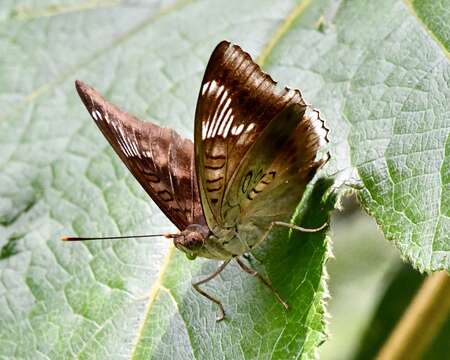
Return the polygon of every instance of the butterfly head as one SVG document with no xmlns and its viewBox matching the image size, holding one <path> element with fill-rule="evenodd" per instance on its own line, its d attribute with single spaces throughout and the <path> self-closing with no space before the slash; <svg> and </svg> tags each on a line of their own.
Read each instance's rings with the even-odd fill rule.
<svg viewBox="0 0 450 360">
<path fill-rule="evenodd" d="M 188 259 L 192 260 L 196 258 L 201 250 L 204 246 L 206 240 L 209 234 L 209 229 L 205 226 L 193 224 L 188 226 L 185 230 L 173 237 L 175 247 L 184 252 L 188 258 Z"/>
</svg>

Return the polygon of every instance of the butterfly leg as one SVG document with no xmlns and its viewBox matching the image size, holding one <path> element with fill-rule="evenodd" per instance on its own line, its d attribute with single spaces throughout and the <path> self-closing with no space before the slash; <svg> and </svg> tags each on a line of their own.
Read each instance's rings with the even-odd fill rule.
<svg viewBox="0 0 450 360">
<path fill-rule="evenodd" d="M 200 284 L 201 285 L 211 280 L 221 273 L 231 260 L 231 259 L 225 261 L 220 265 L 216 271 L 209 275 L 205 278 L 197 282 L 193 283 L 192 284 L 195 290 L 205 297 L 219 306 L 219 315 L 216 319 L 218 322 L 223 320 L 225 317 L 225 313 L 224 308 L 221 302 L 210 295 L 200 288 Z"/>
<path fill-rule="evenodd" d="M 289 308 L 288 304 L 283 300 L 279 294 L 268 281 L 263 276 L 253 269 L 252 269 L 245 264 L 237 257 L 236 256 L 236 260 L 238 264 L 241 268 L 242 270 L 251 275 L 258 278 L 264 284 L 273 292 L 276 298 L 281 305 L 283 305 L 286 310 Z"/>
<path fill-rule="evenodd" d="M 327 222 L 317 228 L 305 228 L 289 223 L 279 221 L 275 221 L 270 224 L 267 234 L 268 233 L 269 233 L 275 225 L 276 226 L 287 227 L 291 229 L 296 230 L 303 232 L 310 233 L 318 232 L 322 230 L 328 226 Z"/>
<path fill-rule="evenodd" d="M 295 230 L 303 232 L 311 233 L 318 232 L 322 230 L 328 226 L 328 223 L 324 223 L 324 224 L 317 228 L 305 228 L 289 223 L 279 221 L 275 221 L 271 223 L 270 224 L 267 230 L 263 236 L 262 239 L 258 241 L 258 243 L 262 243 L 269 235 L 272 230 L 275 226 L 286 227 Z"/>
</svg>

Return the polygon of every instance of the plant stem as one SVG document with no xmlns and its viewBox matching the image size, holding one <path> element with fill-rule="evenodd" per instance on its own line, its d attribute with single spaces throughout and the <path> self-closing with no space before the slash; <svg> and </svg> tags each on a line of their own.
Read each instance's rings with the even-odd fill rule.
<svg viewBox="0 0 450 360">
<path fill-rule="evenodd" d="M 433 274 L 427 277 L 416 295 L 398 323 L 381 349 L 375 360 L 419 359 L 422 355 L 441 327 L 448 316 L 450 309 L 450 275 L 446 272 L 442 271 Z"/>
</svg>

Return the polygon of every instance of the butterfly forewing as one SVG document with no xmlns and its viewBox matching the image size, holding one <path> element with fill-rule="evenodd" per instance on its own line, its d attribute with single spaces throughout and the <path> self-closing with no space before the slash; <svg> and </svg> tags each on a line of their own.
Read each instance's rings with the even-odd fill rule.
<svg viewBox="0 0 450 360">
<path fill-rule="evenodd" d="M 194 161 L 194 145 L 190 140 L 184 139 L 171 129 L 163 128 L 151 123 L 145 123 L 128 114 L 105 100 L 98 92 L 77 80 L 76 87 L 78 92 L 87 109 L 104 135 L 108 140 L 116 152 L 145 190 L 166 215 L 181 231 L 191 224 L 206 224 L 199 197 Z"/>
<path fill-rule="evenodd" d="M 305 105 L 299 91 L 286 88 L 279 89 L 269 75 L 261 71 L 260 67 L 252 61 L 251 57 L 238 46 L 224 41 L 217 46 L 210 59 L 203 79 L 197 104 L 195 123 L 195 147 L 197 172 L 199 176 L 199 187 L 205 216 L 208 224 L 211 229 L 224 224 L 221 211 L 223 204 L 226 187 L 249 148 L 271 120 L 284 109 L 291 104 Z"/>
</svg>

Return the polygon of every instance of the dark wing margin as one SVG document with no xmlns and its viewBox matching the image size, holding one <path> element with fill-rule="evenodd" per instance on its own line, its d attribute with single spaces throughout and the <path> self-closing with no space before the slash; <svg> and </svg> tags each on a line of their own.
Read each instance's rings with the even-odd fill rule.
<svg viewBox="0 0 450 360">
<path fill-rule="evenodd" d="M 210 58 L 202 83 L 198 99 L 195 120 L 195 149 L 197 174 L 202 174 L 199 178 L 199 187 L 204 213 L 208 224 L 211 229 L 216 225 L 224 224 L 221 213 L 226 187 L 241 161 L 250 147 L 258 136 L 272 119 L 288 106 L 294 104 L 305 106 L 300 91 L 280 86 L 253 61 L 248 53 L 244 52 L 239 46 L 223 41 L 217 45 Z"/>
<path fill-rule="evenodd" d="M 183 138 L 171 129 L 161 127 L 149 122 L 143 122 L 108 102 L 95 90 L 80 81 L 76 81 L 76 89 L 88 111 L 103 134 L 121 159 L 144 189 L 163 212 L 181 231 L 191 224 L 206 224 L 200 201 L 195 169 L 194 146 L 191 141 Z"/>
</svg>

